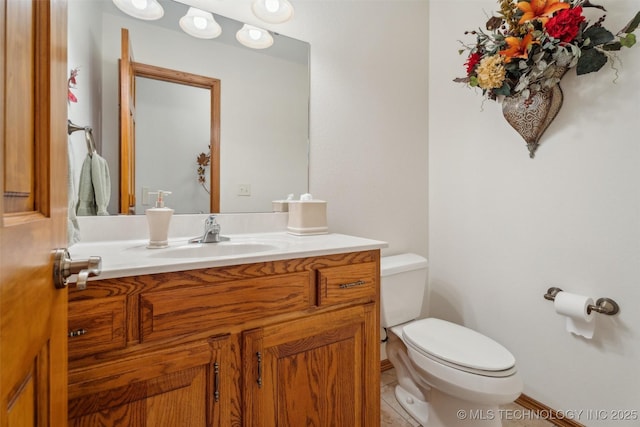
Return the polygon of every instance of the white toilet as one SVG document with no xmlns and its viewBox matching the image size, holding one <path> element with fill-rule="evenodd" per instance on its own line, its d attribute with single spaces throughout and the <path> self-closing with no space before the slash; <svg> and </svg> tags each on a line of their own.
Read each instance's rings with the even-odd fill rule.
<svg viewBox="0 0 640 427">
<path fill-rule="evenodd" d="M 386 349 L 387 357 L 396 370 L 398 382 L 395 392 L 397 400 L 406 411 L 424 427 L 489 426 L 501 426 L 499 406 L 515 401 L 523 390 L 523 382 L 515 366 L 515 358 L 508 350 L 493 340 L 468 328 L 439 319 L 431 318 L 415 320 L 420 315 L 427 278 L 427 259 L 415 254 L 404 254 L 381 258 L 381 325 L 386 328 L 388 338 Z"/>
</svg>

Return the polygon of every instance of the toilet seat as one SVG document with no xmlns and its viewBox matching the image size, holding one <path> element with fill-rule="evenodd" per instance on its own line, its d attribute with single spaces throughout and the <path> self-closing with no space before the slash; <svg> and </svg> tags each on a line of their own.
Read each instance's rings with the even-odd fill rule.
<svg viewBox="0 0 640 427">
<path fill-rule="evenodd" d="M 515 358 L 508 350 L 494 340 L 463 326 L 435 318 L 427 318 L 405 324 L 402 328 L 401 336 L 405 344 L 423 356 L 442 364 L 461 371 L 484 376 L 498 378 L 510 376 L 516 374 Z"/>
</svg>

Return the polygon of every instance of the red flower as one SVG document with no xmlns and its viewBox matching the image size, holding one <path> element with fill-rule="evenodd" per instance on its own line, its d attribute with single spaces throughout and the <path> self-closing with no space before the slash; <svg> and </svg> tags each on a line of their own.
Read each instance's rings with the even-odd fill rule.
<svg viewBox="0 0 640 427">
<path fill-rule="evenodd" d="M 466 66 L 467 72 L 467 76 L 470 76 L 478 63 L 481 60 L 482 56 L 479 52 L 475 52 L 470 55 L 464 65 Z"/>
<path fill-rule="evenodd" d="M 573 41 L 579 33 L 580 26 L 585 20 L 584 16 L 582 16 L 582 6 L 571 9 L 565 9 L 560 11 L 546 23 L 545 28 L 549 35 L 566 43 Z"/>
</svg>

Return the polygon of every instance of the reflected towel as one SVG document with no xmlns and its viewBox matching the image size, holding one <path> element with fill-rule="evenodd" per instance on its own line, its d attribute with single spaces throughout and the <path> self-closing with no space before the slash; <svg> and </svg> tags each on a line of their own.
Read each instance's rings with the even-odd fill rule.
<svg viewBox="0 0 640 427">
<path fill-rule="evenodd" d="M 94 152 L 92 156 L 87 155 L 83 163 L 81 171 L 78 193 L 78 201 L 76 211 L 76 215 L 83 216 L 108 215 L 107 208 L 110 197 L 110 176 L 108 166 L 106 160 Z"/>
<path fill-rule="evenodd" d="M 92 158 L 87 154 L 81 169 L 78 191 L 78 200 L 76 210 L 76 214 L 79 216 L 95 216 L 97 213 L 95 202 L 95 197 L 93 189 L 91 169 L 92 163 Z"/>
<path fill-rule="evenodd" d="M 68 245 L 70 246 L 80 241 L 80 232 L 75 210 L 76 204 L 76 195 L 73 170 L 74 161 L 71 147 L 68 147 L 68 173 L 67 177 L 68 181 L 67 194 L 68 192 L 68 207 L 67 230 L 67 237 Z"/>
<path fill-rule="evenodd" d="M 104 216 L 109 215 L 107 208 L 109 203 L 111 187 L 110 186 L 110 177 L 108 165 L 106 160 L 96 153 L 93 153 L 91 160 L 91 173 L 97 216 Z"/>
</svg>

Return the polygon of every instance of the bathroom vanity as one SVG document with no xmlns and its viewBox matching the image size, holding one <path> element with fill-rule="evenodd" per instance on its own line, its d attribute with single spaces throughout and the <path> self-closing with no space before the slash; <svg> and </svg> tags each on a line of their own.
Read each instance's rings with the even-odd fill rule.
<svg viewBox="0 0 640 427">
<path fill-rule="evenodd" d="M 266 426 L 375 426 L 380 424 L 379 294 L 380 250 L 385 243 L 340 235 L 294 237 L 276 232 L 278 244 L 264 247 L 254 254 L 245 240 L 243 253 L 199 256 L 197 248 L 172 241 L 166 259 L 160 250 L 147 250 L 142 242 L 79 245 L 71 254 L 79 258 L 90 252 L 103 256 L 103 274 L 83 289 L 69 288 L 69 425 L 262 427 Z M 204 251 L 226 250 L 217 248 L 201 246 Z M 257 245 L 260 239 L 252 236 L 250 240 Z"/>
</svg>

